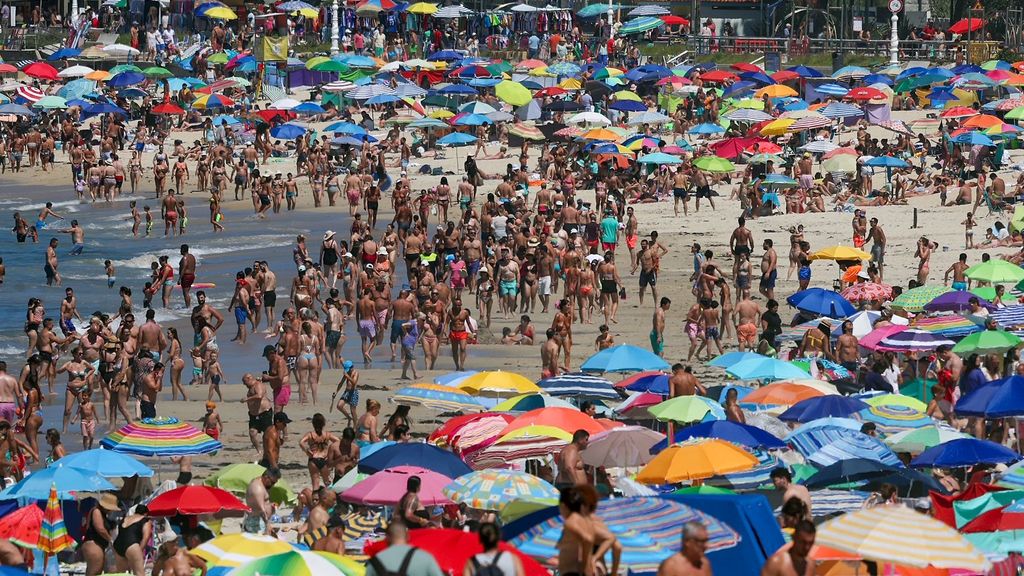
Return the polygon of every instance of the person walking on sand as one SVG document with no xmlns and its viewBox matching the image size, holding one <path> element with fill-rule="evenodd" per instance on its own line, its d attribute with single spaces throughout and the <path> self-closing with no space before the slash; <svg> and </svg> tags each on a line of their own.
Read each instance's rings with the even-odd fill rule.
<svg viewBox="0 0 1024 576">
<path fill-rule="evenodd" d="M 878 271 L 879 281 L 881 282 L 884 277 L 884 259 L 886 250 L 887 238 L 884 231 L 880 225 L 877 218 L 870 218 L 870 224 L 869 237 L 872 241 L 871 251 L 872 261 L 876 266 Z"/>
<path fill-rule="evenodd" d="M 652 321 L 652 330 L 650 334 L 650 340 L 653 352 L 660 357 L 664 354 L 664 332 L 666 321 L 666 312 L 670 309 L 671 301 L 668 297 L 662 297 L 659 304 L 659 307 L 655 310 Z"/>
<path fill-rule="evenodd" d="M 760 267 L 761 271 L 761 278 L 759 284 L 759 292 L 768 299 L 774 299 L 774 290 L 776 283 L 778 274 L 777 269 L 777 254 L 773 246 L 773 241 L 765 238 L 762 245 L 764 252 L 762 256 Z"/>
</svg>

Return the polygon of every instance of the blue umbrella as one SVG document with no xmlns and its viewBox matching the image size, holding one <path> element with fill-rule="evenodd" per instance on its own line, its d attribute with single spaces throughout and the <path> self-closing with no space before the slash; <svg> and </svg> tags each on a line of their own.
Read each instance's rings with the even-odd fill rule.
<svg viewBox="0 0 1024 576">
<path fill-rule="evenodd" d="M 141 73 L 129 70 L 117 74 L 108 80 L 106 82 L 107 86 L 114 87 L 126 87 L 138 84 L 144 82 L 147 78 Z"/>
<path fill-rule="evenodd" d="M 291 109 L 291 112 L 298 114 L 321 114 L 326 112 L 320 105 L 315 102 L 304 102 Z"/>
<path fill-rule="evenodd" d="M 77 106 L 84 109 L 86 107 L 92 104 L 92 102 L 86 100 L 78 99 L 72 99 L 66 101 L 66 105 L 70 108 L 71 107 Z"/>
<path fill-rule="evenodd" d="M 290 140 L 303 136 L 307 131 L 304 127 L 293 124 L 286 123 L 274 127 L 270 130 L 272 137 Z"/>
<path fill-rule="evenodd" d="M 787 298 L 788 304 L 806 312 L 837 319 L 846 317 L 856 313 L 856 308 L 838 293 L 833 291 L 820 288 L 811 288 L 796 293 Z"/>
<path fill-rule="evenodd" d="M 128 115 L 126 111 L 115 105 L 108 102 L 98 102 L 83 110 L 86 116 L 93 116 L 103 114 L 116 114 L 127 117 Z"/>
<path fill-rule="evenodd" d="M 746 352 L 735 351 L 731 352 L 728 352 L 716 357 L 707 363 L 710 366 L 726 368 L 743 360 L 761 358 L 766 358 L 763 355 L 752 352 Z"/>
<path fill-rule="evenodd" d="M 941 493 L 945 492 L 934 478 L 911 469 L 886 464 L 872 459 L 855 458 L 840 461 L 821 469 L 802 484 L 809 489 L 814 490 L 824 488 L 837 484 L 842 484 L 854 482 L 871 481 L 873 485 L 883 482 L 893 484 L 901 488 L 911 488 L 916 486 L 925 491 L 930 490 L 935 490 Z"/>
<path fill-rule="evenodd" d="M 438 93 L 446 95 L 476 95 L 477 91 L 471 87 L 463 84 L 451 84 L 438 90 Z"/>
<path fill-rule="evenodd" d="M 371 97 L 364 102 L 368 105 L 375 105 L 386 104 L 396 102 L 400 100 L 398 96 L 394 94 L 380 94 Z"/>
<path fill-rule="evenodd" d="M 566 373 L 539 381 L 537 385 L 546 393 L 552 396 L 572 396 L 580 398 L 620 399 L 620 395 L 611 382 L 606 379 L 582 373 Z"/>
<path fill-rule="evenodd" d="M 471 144 L 476 142 L 477 138 L 471 135 L 459 132 L 453 132 L 441 138 L 437 142 L 438 144 L 444 146 L 459 146 Z"/>
<path fill-rule="evenodd" d="M 82 51 L 81 49 L 64 47 L 61 47 L 47 58 L 48 61 L 54 61 L 77 57 Z"/>
<path fill-rule="evenodd" d="M 717 124 L 711 123 L 703 123 L 695 126 L 688 131 L 689 134 L 700 135 L 705 135 L 716 134 L 725 132 L 725 128 Z"/>
<path fill-rule="evenodd" d="M 663 373 L 652 373 L 637 379 L 626 387 L 627 390 L 638 392 L 647 392 L 664 396 L 670 395 L 670 387 L 669 383 L 670 375 Z"/>
<path fill-rule="evenodd" d="M 869 406 L 868 404 L 858 399 L 836 395 L 827 395 L 803 400 L 795 404 L 779 415 L 779 419 L 785 421 L 808 422 L 827 417 L 845 417 L 850 416 Z"/>
<path fill-rule="evenodd" d="M 465 114 L 454 121 L 454 125 L 477 126 L 488 124 L 493 124 L 493 120 L 482 114 L 478 114 L 473 113 L 469 114 Z"/>
<path fill-rule="evenodd" d="M 741 380 L 753 380 L 757 379 L 766 380 L 799 379 L 808 379 L 812 376 L 802 369 L 787 362 L 773 358 L 764 357 L 750 359 L 741 361 L 727 368 L 726 372 Z"/>
<path fill-rule="evenodd" d="M 227 125 L 232 125 L 237 124 L 241 122 L 238 118 L 230 115 L 219 115 L 213 119 L 212 123 L 216 126 Z"/>
<path fill-rule="evenodd" d="M 785 69 L 788 71 L 793 72 L 804 78 L 813 78 L 824 77 L 823 73 L 814 68 L 803 65 L 798 65 Z"/>
<path fill-rule="evenodd" d="M 894 83 L 890 77 L 880 74 L 872 74 L 863 78 L 863 84 L 870 85 L 880 83 L 891 87 Z"/>
<path fill-rule="evenodd" d="M 787 447 L 784 441 L 759 428 L 724 420 L 717 420 L 698 424 L 681 429 L 674 435 L 673 444 L 696 438 L 716 438 L 729 441 L 749 448 L 780 449 Z M 651 454 L 656 454 L 667 448 L 667 439 L 660 442 L 650 449 Z"/>
<path fill-rule="evenodd" d="M 621 344 L 601 351 L 593 355 L 582 364 L 581 370 L 585 372 L 625 372 L 651 370 L 667 370 L 670 366 L 664 360 L 650 351 L 633 345 Z"/>
<path fill-rule="evenodd" d="M 502 81 L 502 78 L 473 78 L 466 81 L 468 85 L 479 88 L 481 87 L 485 88 L 494 87 Z"/>
<path fill-rule="evenodd" d="M 959 97 L 944 89 L 937 88 L 927 95 L 928 99 L 933 102 L 943 102 L 959 100 Z"/>
<path fill-rule="evenodd" d="M 835 441 L 825 445 L 819 450 L 809 455 L 807 459 L 810 463 L 821 467 L 828 466 L 840 461 L 857 458 L 871 459 L 893 466 L 902 466 L 901 462 L 892 450 L 876 438 L 860 432 L 856 432 L 844 436 Z"/>
<path fill-rule="evenodd" d="M 331 140 L 331 145 L 346 145 L 360 147 L 366 143 L 364 141 L 349 135 L 342 135 Z"/>
<path fill-rule="evenodd" d="M 848 79 L 852 78 L 855 79 L 862 78 L 870 74 L 870 72 L 867 68 L 856 66 L 845 66 L 834 72 L 832 77 L 838 79 Z"/>
<path fill-rule="evenodd" d="M 739 74 L 740 80 L 755 82 L 765 86 L 777 84 L 775 80 L 763 72 L 759 71 L 753 71 L 749 72 L 743 72 Z"/>
<path fill-rule="evenodd" d="M 68 466 L 57 465 L 33 473 L 17 483 L 4 489 L 0 494 L 0 500 L 22 498 L 32 500 L 47 500 L 49 496 L 51 485 L 56 485 L 59 499 L 73 499 L 78 492 L 96 492 L 117 489 L 114 485 L 99 476 L 80 469 Z"/>
<path fill-rule="evenodd" d="M 93 449 L 69 454 L 49 466 L 51 467 L 62 465 L 78 469 L 88 473 L 108 478 L 117 477 L 129 477 L 133 476 L 148 477 L 154 476 L 153 470 L 143 464 L 136 459 L 129 455 L 105 449 Z"/>
<path fill-rule="evenodd" d="M 611 109 L 623 112 L 642 112 L 648 109 L 643 103 L 632 100 L 616 100 L 608 107 Z"/>
<path fill-rule="evenodd" d="M 430 444 L 418 443 L 400 443 L 378 450 L 372 455 L 361 458 L 358 467 L 359 472 L 370 474 L 393 467 L 406 465 L 417 466 L 439 473 L 450 478 L 456 478 L 472 471 L 466 463 L 453 453 Z"/>
<path fill-rule="evenodd" d="M 849 418 L 828 417 L 811 421 L 802 425 L 785 437 L 786 442 L 790 444 L 801 454 L 806 457 L 816 452 L 825 446 L 842 438 L 860 433 L 862 422 Z"/>
<path fill-rule="evenodd" d="M 463 58 L 463 54 L 453 50 L 442 50 L 430 54 L 425 58 L 430 61 L 451 61 L 460 60 Z"/>
<path fill-rule="evenodd" d="M 889 156 L 878 156 L 872 158 L 865 162 L 865 166 L 893 168 L 900 168 L 909 167 L 908 163 L 901 159 Z"/>
<path fill-rule="evenodd" d="M 547 67 L 546 71 L 557 76 L 575 76 L 579 74 L 581 70 L 580 66 L 571 62 L 558 62 Z"/>
<path fill-rule="evenodd" d="M 970 131 L 958 135 L 951 140 L 953 143 L 962 144 L 988 146 L 990 147 L 995 145 L 991 138 L 977 131 Z"/>
<path fill-rule="evenodd" d="M 137 88 L 128 88 L 118 92 L 118 96 L 127 99 L 134 99 L 143 98 L 147 96 L 147 92 Z"/>
<path fill-rule="evenodd" d="M 976 65 L 970 64 L 963 64 L 955 67 L 951 69 L 951 72 L 956 75 L 961 75 L 971 73 L 983 73 L 984 71 L 981 67 Z"/>
<path fill-rule="evenodd" d="M 849 117 L 863 116 L 864 112 L 856 106 L 842 102 L 834 102 L 819 110 L 820 113 L 830 119 L 839 119 Z"/>
<path fill-rule="evenodd" d="M 1024 416 L 1024 377 L 1015 375 L 1010 377 L 996 380 L 983 384 L 962 397 L 956 403 L 955 411 L 958 416 L 970 416 L 990 418 L 1000 418 L 1016 416 Z"/>
<path fill-rule="evenodd" d="M 81 78 L 69 82 L 62 87 L 58 91 L 57 95 L 68 100 L 79 98 L 94 91 L 96 87 L 96 83 L 91 80 Z"/>
<path fill-rule="evenodd" d="M 930 448 L 922 453 L 910 463 L 912 467 L 967 467 L 979 464 L 988 464 L 1011 463 L 1020 459 L 1021 455 L 995 442 L 973 438 L 963 438 L 949 441 Z"/>
<path fill-rule="evenodd" d="M 845 96 L 849 91 L 849 89 L 843 86 L 833 83 L 827 83 L 814 87 L 814 90 L 823 94 L 835 96 Z"/>
<path fill-rule="evenodd" d="M 682 164 L 682 161 L 679 157 L 659 152 L 646 154 L 637 160 L 640 163 L 644 164 L 667 165 L 673 165 Z"/>
<path fill-rule="evenodd" d="M 723 92 L 723 98 L 727 98 L 737 96 L 753 90 L 758 85 L 754 82 L 750 81 L 738 81 L 727 87 Z"/>
<path fill-rule="evenodd" d="M 365 134 L 366 130 L 362 127 L 356 124 L 349 122 L 340 121 L 331 124 L 324 128 L 324 132 L 328 132 L 352 134 Z"/>
</svg>

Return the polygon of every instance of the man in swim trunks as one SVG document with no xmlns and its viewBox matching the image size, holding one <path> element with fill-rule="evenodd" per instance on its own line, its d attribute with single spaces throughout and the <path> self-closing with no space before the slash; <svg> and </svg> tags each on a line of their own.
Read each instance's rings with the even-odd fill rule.
<svg viewBox="0 0 1024 576">
<path fill-rule="evenodd" d="M 180 248 L 181 259 L 179 261 L 179 271 L 178 275 L 184 301 L 186 307 L 191 308 L 191 287 L 195 280 L 196 264 L 197 264 L 195 256 L 189 253 L 189 246 L 183 243 Z"/>
<path fill-rule="evenodd" d="M 689 185 L 688 179 L 683 167 L 679 165 L 673 175 L 673 186 L 674 208 L 674 213 L 678 218 L 680 202 L 682 203 L 684 216 L 688 214 L 688 205 L 689 195 L 687 189 Z"/>
<path fill-rule="evenodd" d="M 169 232 L 172 236 L 177 230 L 178 213 L 177 212 L 177 201 L 174 189 L 168 189 L 166 195 L 161 202 L 161 215 L 165 223 L 165 237 Z"/>
<path fill-rule="evenodd" d="M 73 246 L 72 250 L 67 255 L 81 255 L 84 249 L 84 229 L 79 224 L 78 220 L 71 220 L 71 227 L 59 230 L 62 233 L 70 233 Z"/>
<path fill-rule="evenodd" d="M 462 303 L 460 299 L 454 299 L 452 306 L 452 314 L 450 324 L 450 332 L 449 337 L 452 348 L 452 356 L 455 363 L 455 367 L 456 371 L 460 371 L 465 370 L 465 363 L 467 352 L 467 346 L 469 337 L 468 322 L 470 315 L 468 309 L 462 308 Z"/>
<path fill-rule="evenodd" d="M 650 334 L 650 340 L 653 352 L 660 357 L 664 351 L 664 332 L 666 320 L 665 316 L 671 305 L 671 300 L 666 297 L 662 297 L 659 304 L 659 307 L 655 310 L 652 321 L 652 330 Z"/>
<path fill-rule="evenodd" d="M 356 304 L 356 309 L 359 333 L 361 338 L 363 359 L 365 364 L 368 365 L 372 362 L 371 354 L 376 345 L 377 325 L 376 307 L 372 295 L 372 290 L 368 287 L 363 290 L 363 295 Z"/>
<path fill-rule="evenodd" d="M 286 407 L 290 399 L 291 392 L 289 371 L 284 357 L 279 354 L 277 348 L 271 344 L 264 347 L 263 356 L 268 360 L 268 370 L 262 375 L 262 381 L 270 386 L 273 394 L 274 412 L 279 413 Z"/>
<path fill-rule="evenodd" d="M 770 238 L 763 241 L 764 253 L 760 264 L 761 270 L 761 278 L 759 284 L 759 292 L 770 300 L 774 298 L 774 290 L 777 279 L 777 254 L 773 246 L 773 242 Z"/>
<path fill-rule="evenodd" d="M 760 325 L 761 311 L 759 304 L 748 297 L 738 302 L 733 310 L 733 314 L 736 325 L 736 329 L 740 351 L 753 350 L 756 348 L 758 337 L 758 326 Z"/>
<path fill-rule="evenodd" d="M 754 245 L 753 233 L 745 227 L 745 220 L 742 216 L 738 218 L 738 226 L 734 230 L 730 238 L 730 250 L 734 257 L 733 274 L 734 279 L 737 276 L 741 255 L 745 253 L 748 257 L 752 252 Z"/>
<path fill-rule="evenodd" d="M 255 378 L 251 373 L 246 373 L 241 380 L 247 390 L 246 396 L 240 402 L 247 404 L 249 436 L 254 449 L 260 452 L 260 435 L 272 424 L 273 416 L 273 406 L 271 401 L 266 395 L 265 385 L 262 380 Z"/>
<path fill-rule="evenodd" d="M 965 272 L 968 267 L 967 262 L 967 253 L 961 253 L 958 258 L 958 261 L 953 264 L 946 270 L 944 278 L 944 284 L 948 284 L 951 272 L 953 276 L 952 288 L 955 290 L 968 290 L 968 284 Z"/>
</svg>

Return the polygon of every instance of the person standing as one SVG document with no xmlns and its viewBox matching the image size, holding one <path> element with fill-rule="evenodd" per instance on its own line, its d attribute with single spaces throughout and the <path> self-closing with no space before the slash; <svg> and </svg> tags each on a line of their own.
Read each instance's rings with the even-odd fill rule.
<svg viewBox="0 0 1024 576">
<path fill-rule="evenodd" d="M 870 228 L 868 236 L 872 241 L 871 252 L 871 259 L 876 266 L 878 271 L 879 281 L 881 282 L 884 276 L 884 261 L 887 239 L 884 231 L 878 222 L 878 218 L 870 218 Z"/>
<path fill-rule="evenodd" d="M 555 486 L 560 489 L 568 488 L 580 484 L 587 484 L 587 479 L 581 454 L 586 448 L 589 442 L 590 433 L 582 428 L 574 432 L 571 442 L 561 450 L 558 459 L 558 475 L 556 479 Z"/>
<path fill-rule="evenodd" d="M 773 246 L 773 241 L 770 239 L 764 239 L 763 244 L 764 253 L 761 262 L 761 278 L 759 284 L 759 292 L 768 299 L 774 299 L 774 290 L 777 278 L 777 254 Z"/>
<path fill-rule="evenodd" d="M 781 548 L 767 560 L 761 571 L 761 576 L 810 576 L 815 573 L 815 562 L 808 557 L 815 541 L 816 533 L 816 526 L 810 520 L 800 520 L 795 526 L 791 544 Z"/>
<path fill-rule="evenodd" d="M 189 253 L 189 246 L 183 243 L 180 248 L 181 258 L 179 262 L 179 282 L 186 308 L 191 308 L 191 287 L 195 280 L 197 262 L 195 256 Z"/>
<path fill-rule="evenodd" d="M 655 310 L 652 321 L 652 330 L 650 334 L 650 339 L 653 352 L 660 357 L 663 356 L 664 348 L 664 332 L 666 320 L 666 312 L 670 309 L 671 301 L 668 297 L 662 297 L 660 301 L 659 307 Z"/>
<path fill-rule="evenodd" d="M 656 576 L 712 576 L 711 564 L 705 554 L 709 538 L 706 528 L 700 522 L 689 522 L 684 525 L 681 533 L 682 543 L 680 552 L 665 559 L 659 566 Z"/>
</svg>

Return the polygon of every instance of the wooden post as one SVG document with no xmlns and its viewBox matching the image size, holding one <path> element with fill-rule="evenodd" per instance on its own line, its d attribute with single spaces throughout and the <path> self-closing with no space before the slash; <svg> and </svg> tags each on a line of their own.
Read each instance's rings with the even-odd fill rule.
<svg viewBox="0 0 1024 576">
<path fill-rule="evenodd" d="M 912 228 L 916 229 L 918 226 L 918 209 L 915 207 L 913 211 L 913 221 Z"/>
</svg>

